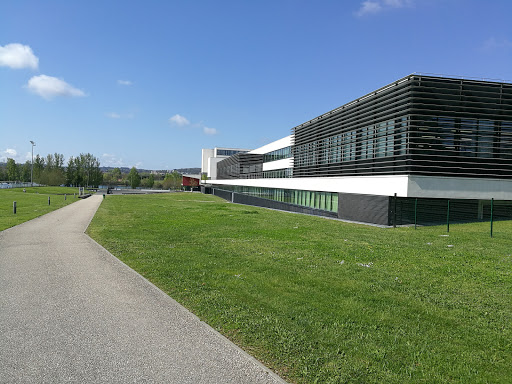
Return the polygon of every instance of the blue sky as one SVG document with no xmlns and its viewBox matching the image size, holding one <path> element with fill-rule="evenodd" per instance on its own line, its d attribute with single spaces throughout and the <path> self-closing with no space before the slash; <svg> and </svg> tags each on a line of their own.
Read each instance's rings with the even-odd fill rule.
<svg viewBox="0 0 512 384">
<path fill-rule="evenodd" d="M 36 141 L 35 154 L 62 153 L 66 158 L 88 152 L 94 154 L 106 166 L 134 166 L 147 169 L 168 169 L 200 166 L 201 149 L 218 146 L 254 148 L 288 135 L 293 127 L 413 72 L 418 72 L 512 80 L 512 1 L 434 0 L 303 1 L 299 0 L 223 1 L 92 0 L 82 1 L 0 1 L 0 162 L 10 156 L 20 163 L 30 159 L 30 139 Z"/>
</svg>

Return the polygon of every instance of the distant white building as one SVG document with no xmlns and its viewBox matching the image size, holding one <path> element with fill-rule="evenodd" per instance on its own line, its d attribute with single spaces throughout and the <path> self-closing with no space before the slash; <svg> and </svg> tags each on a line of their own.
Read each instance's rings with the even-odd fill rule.
<svg viewBox="0 0 512 384">
<path fill-rule="evenodd" d="M 246 153 L 250 151 L 249 149 L 215 147 L 214 149 L 202 149 L 202 156 L 201 173 L 206 174 L 209 179 L 217 179 L 217 163 L 229 157 L 238 153 Z"/>
</svg>

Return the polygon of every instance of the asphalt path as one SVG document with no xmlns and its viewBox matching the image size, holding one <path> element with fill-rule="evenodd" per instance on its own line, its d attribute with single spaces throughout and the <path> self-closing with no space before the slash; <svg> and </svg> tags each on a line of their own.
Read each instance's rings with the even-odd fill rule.
<svg viewBox="0 0 512 384">
<path fill-rule="evenodd" d="M 280 378 L 196 317 L 152 284 L 118 260 L 84 233 L 102 200 L 102 195 L 94 195 L 46 215 L 1 232 L 0 237 L 0 383 L 285 383 Z"/>
</svg>

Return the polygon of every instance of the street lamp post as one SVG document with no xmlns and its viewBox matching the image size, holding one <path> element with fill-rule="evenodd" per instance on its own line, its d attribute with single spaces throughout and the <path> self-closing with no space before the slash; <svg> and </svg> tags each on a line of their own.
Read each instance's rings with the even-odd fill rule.
<svg viewBox="0 0 512 384">
<path fill-rule="evenodd" d="M 35 145 L 36 145 L 34 141 L 31 140 L 30 142 L 32 145 L 32 156 L 31 173 L 31 185 L 33 188 L 33 149 Z"/>
</svg>

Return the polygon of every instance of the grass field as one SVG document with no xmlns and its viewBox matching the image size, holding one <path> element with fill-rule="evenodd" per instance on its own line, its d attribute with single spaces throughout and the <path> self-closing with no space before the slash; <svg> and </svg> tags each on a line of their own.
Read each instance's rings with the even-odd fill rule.
<svg viewBox="0 0 512 384">
<path fill-rule="evenodd" d="M 512 222 L 498 222 L 495 227 L 495 238 L 490 239 L 487 227 L 482 224 L 452 225 L 448 236 L 444 227 L 382 229 L 320 218 L 231 204 L 212 196 L 189 193 L 137 196 L 110 196 L 103 202 L 87 232 L 123 261 L 143 275 L 208 323 L 291 382 L 304 383 L 512 383 Z"/>
<path fill-rule="evenodd" d="M 4 189 L 0 189 L 0 231 L 9 228 L 62 207 L 77 200 L 72 194 L 76 193 L 78 197 L 78 188 L 58 187 L 30 187 L 24 189 L 27 191 L 23 193 L 23 188 Z M 13 215 L 13 203 L 15 200 L 17 204 L 17 213 Z M 50 197 L 50 205 L 48 205 L 48 197 Z M 65 201 L 64 194 L 67 194 Z"/>
</svg>

